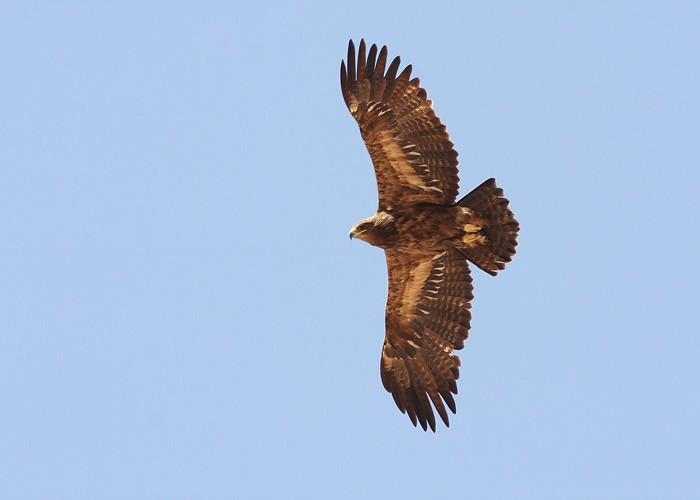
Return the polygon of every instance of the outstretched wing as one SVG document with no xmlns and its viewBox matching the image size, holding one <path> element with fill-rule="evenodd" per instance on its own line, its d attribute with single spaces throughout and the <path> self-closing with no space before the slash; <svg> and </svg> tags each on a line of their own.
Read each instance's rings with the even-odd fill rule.
<svg viewBox="0 0 700 500">
<path fill-rule="evenodd" d="M 459 376 L 460 359 L 451 352 L 461 349 L 469 331 L 471 318 L 472 280 L 466 259 L 454 247 L 440 253 L 409 253 L 386 251 L 389 279 L 389 289 L 385 315 L 386 331 L 381 360 L 381 377 L 385 389 L 391 393 L 399 409 L 408 415 L 415 426 L 419 422 L 424 430 L 429 426 L 435 432 L 435 419 L 430 402 L 448 427 L 449 421 L 445 405 L 455 414 L 456 408 L 452 394 L 457 394 L 456 380 Z"/>
<path fill-rule="evenodd" d="M 453 204 L 458 192 L 458 153 L 454 150 L 445 127 L 436 115 L 418 78 L 410 79 L 411 65 L 407 67 L 396 77 L 401 58 L 396 57 L 385 72 L 387 57 L 387 47 L 383 46 L 377 57 L 377 46 L 373 44 L 367 56 L 365 42 L 361 40 L 356 64 L 354 43 L 349 41 L 347 69 L 344 62 L 341 63 L 341 88 L 347 106 L 360 127 L 361 134 L 373 162 L 379 191 L 379 209 L 383 210 L 425 202 L 445 204 Z"/>
</svg>

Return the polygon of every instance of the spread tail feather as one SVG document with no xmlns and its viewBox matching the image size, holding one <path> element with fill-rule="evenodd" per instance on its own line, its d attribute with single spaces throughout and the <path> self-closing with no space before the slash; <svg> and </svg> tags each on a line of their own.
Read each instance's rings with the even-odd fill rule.
<svg viewBox="0 0 700 500">
<path fill-rule="evenodd" d="M 458 248 L 466 258 L 488 274 L 496 275 L 498 270 L 502 270 L 516 252 L 517 236 L 519 225 L 509 208 L 509 202 L 503 195 L 503 190 L 497 187 L 495 179 L 491 177 L 457 202 L 457 206 L 467 208 L 473 211 L 474 224 L 466 225 L 474 228 L 474 234 L 467 233 L 464 239 L 465 243 L 469 240 L 468 246 Z"/>
</svg>

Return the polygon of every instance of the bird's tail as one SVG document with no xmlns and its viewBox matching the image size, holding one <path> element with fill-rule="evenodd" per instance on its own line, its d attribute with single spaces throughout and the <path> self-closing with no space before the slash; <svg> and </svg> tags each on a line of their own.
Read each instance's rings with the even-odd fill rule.
<svg viewBox="0 0 700 500">
<path fill-rule="evenodd" d="M 474 212 L 471 219 L 474 223 L 469 223 L 463 228 L 465 235 L 461 238 L 465 245 L 457 247 L 467 259 L 484 271 L 492 275 L 496 275 L 498 270 L 502 270 L 516 252 L 517 236 L 519 225 L 509 207 L 509 202 L 503 195 L 503 190 L 497 187 L 495 179 L 491 177 L 457 202 L 457 206 L 469 209 Z"/>
</svg>

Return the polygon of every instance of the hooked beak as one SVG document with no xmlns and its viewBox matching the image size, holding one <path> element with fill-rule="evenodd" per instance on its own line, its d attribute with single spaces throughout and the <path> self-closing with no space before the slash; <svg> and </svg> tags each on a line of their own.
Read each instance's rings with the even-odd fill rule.
<svg viewBox="0 0 700 500">
<path fill-rule="evenodd" d="M 349 235 L 349 237 L 351 240 L 356 238 L 360 235 L 366 231 L 364 230 L 358 230 L 358 228 L 357 227 L 353 227 L 350 232 Z"/>
</svg>

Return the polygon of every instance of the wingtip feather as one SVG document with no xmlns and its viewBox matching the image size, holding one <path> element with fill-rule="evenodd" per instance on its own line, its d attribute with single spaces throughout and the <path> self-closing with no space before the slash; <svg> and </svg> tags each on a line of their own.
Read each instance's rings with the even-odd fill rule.
<svg viewBox="0 0 700 500">
<path fill-rule="evenodd" d="M 356 73 L 355 52 L 355 48 L 354 44 L 352 40 L 349 41 L 347 60 L 348 60 L 348 81 L 351 86 L 356 80 Z"/>
</svg>

